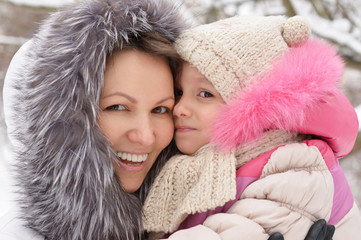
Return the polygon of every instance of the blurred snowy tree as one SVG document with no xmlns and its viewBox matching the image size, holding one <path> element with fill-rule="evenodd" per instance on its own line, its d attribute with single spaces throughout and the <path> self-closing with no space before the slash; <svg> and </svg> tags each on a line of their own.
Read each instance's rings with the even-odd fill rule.
<svg viewBox="0 0 361 240">
<path fill-rule="evenodd" d="M 306 17 L 309 21 L 311 25 L 313 33 L 318 36 L 331 42 L 338 47 L 341 54 L 351 60 L 361 63 L 361 0 L 183 0 L 187 8 L 199 23 L 207 23 L 215 21 L 219 19 L 236 15 L 284 15 L 288 16 L 301 15 Z"/>
</svg>

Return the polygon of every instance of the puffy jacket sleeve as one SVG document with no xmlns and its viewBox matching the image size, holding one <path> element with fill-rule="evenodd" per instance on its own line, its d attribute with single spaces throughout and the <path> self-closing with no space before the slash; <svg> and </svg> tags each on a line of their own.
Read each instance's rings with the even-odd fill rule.
<svg viewBox="0 0 361 240">
<path fill-rule="evenodd" d="M 332 150 L 325 143 L 322 155 L 318 147 L 308 145 L 304 143 L 297 143 L 284 146 L 277 149 L 271 156 L 268 162 L 264 167 L 260 179 L 254 182 L 247 187 L 242 194 L 240 199 L 225 213 L 219 213 L 208 217 L 202 226 L 197 226 L 193 228 L 180 231 L 173 234 L 170 239 L 222 239 L 227 240 L 242 239 L 268 239 L 269 235 L 275 232 L 279 232 L 283 234 L 285 238 L 295 240 L 300 239 L 304 239 L 313 222 L 321 218 L 329 220 L 332 208 L 332 201 L 334 190 L 332 177 L 323 157 L 323 154 L 332 154 Z"/>
<path fill-rule="evenodd" d="M 232 239 L 253 240 L 255 239 L 260 240 L 265 240 L 269 238 L 269 235 L 264 231 L 263 227 L 254 221 L 238 214 L 222 213 L 209 216 L 202 226 L 201 224 L 191 228 L 178 231 L 171 235 L 168 239 L 175 240 L 201 239 L 208 240 L 222 240 Z"/>
</svg>

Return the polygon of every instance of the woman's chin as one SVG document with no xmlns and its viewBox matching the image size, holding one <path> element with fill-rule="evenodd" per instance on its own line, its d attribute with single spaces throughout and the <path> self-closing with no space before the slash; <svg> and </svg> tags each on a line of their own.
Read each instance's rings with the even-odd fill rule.
<svg viewBox="0 0 361 240">
<path fill-rule="evenodd" d="M 124 181 L 122 182 L 120 178 L 119 180 L 121 183 L 122 188 L 125 192 L 129 193 L 133 193 L 137 191 L 140 187 L 141 185 L 141 181 L 140 183 L 134 182 L 124 182 Z"/>
</svg>

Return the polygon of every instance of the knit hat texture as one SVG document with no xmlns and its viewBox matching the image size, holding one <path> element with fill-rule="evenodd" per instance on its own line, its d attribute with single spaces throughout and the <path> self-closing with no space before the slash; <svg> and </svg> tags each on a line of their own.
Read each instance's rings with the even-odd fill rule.
<svg viewBox="0 0 361 240">
<path fill-rule="evenodd" d="M 234 17 L 222 20 L 209 24 L 199 26 L 185 32 L 177 39 L 175 46 L 180 55 L 184 60 L 189 62 L 199 70 L 215 87 L 225 101 L 230 99 L 242 88 L 246 87 L 254 78 L 270 69 L 272 61 L 271 60 L 281 56 L 289 47 L 300 45 L 307 41 L 310 35 L 310 28 L 307 21 L 303 17 L 297 16 L 287 19 L 282 16 L 271 16 L 267 17 L 251 16 L 244 16 L 242 17 Z"/>
</svg>

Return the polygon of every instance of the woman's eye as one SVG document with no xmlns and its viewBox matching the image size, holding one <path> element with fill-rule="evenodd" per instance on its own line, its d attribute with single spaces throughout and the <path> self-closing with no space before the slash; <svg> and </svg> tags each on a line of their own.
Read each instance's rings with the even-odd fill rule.
<svg viewBox="0 0 361 240">
<path fill-rule="evenodd" d="M 123 105 L 119 104 L 117 105 L 113 105 L 106 108 L 106 110 L 115 111 L 123 111 L 128 109 Z"/>
<path fill-rule="evenodd" d="M 202 97 L 207 98 L 208 98 L 215 96 L 211 93 L 206 91 L 201 91 L 199 95 Z"/>
<path fill-rule="evenodd" d="M 157 107 L 152 110 L 152 113 L 161 114 L 169 113 L 170 111 L 171 110 L 167 107 L 161 106 L 159 107 Z"/>
</svg>

